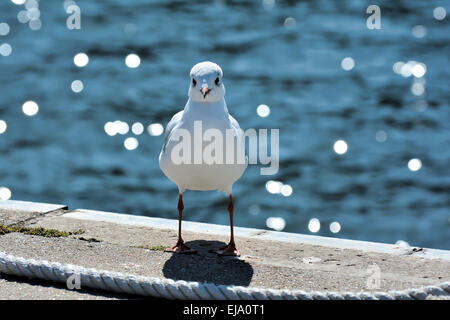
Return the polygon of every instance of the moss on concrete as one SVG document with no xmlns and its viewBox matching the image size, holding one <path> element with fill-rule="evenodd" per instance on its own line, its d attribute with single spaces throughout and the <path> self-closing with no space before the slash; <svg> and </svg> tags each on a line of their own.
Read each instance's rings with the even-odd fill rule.
<svg viewBox="0 0 450 320">
<path fill-rule="evenodd" d="M 69 232 L 69 235 L 77 235 L 84 234 L 86 231 L 83 229 L 79 229 L 71 232 Z"/>
<path fill-rule="evenodd" d="M 158 246 L 139 245 L 141 246 L 134 246 L 137 248 L 147 249 L 155 251 L 163 251 L 169 246 L 156 245 Z"/>
<path fill-rule="evenodd" d="M 0 225 L 0 235 L 3 235 L 9 233 L 16 232 L 30 235 L 34 235 L 46 237 L 67 237 L 69 236 L 69 232 L 62 231 L 54 229 L 47 229 L 42 227 L 34 228 L 27 227 L 21 226 L 8 226 L 1 224 Z"/>
</svg>

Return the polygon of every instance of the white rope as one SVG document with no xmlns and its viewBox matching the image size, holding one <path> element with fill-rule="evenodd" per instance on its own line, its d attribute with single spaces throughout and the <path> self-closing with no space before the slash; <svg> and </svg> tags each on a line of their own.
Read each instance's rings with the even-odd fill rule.
<svg viewBox="0 0 450 320">
<path fill-rule="evenodd" d="M 250 288 L 239 286 L 216 285 L 211 283 L 188 282 L 183 280 L 175 281 L 171 279 L 161 279 L 153 277 L 147 277 L 129 274 L 125 274 L 92 268 L 88 269 L 83 267 L 68 264 L 64 265 L 57 262 L 39 261 L 8 255 L 0 251 L 0 273 L 27 277 L 66 283 L 69 278 L 75 274 L 79 276 L 80 284 L 84 287 L 137 295 L 159 297 L 170 299 L 205 299 L 228 300 L 290 300 L 294 299 L 303 300 L 422 300 L 430 296 L 450 296 L 450 281 L 437 285 L 399 291 L 377 292 L 373 293 L 367 292 L 307 292 L 300 290 L 285 290 Z"/>
</svg>

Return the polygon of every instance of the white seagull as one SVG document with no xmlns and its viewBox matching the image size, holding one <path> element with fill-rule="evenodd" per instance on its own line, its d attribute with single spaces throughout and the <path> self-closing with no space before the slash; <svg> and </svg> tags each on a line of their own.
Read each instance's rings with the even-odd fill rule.
<svg viewBox="0 0 450 320">
<path fill-rule="evenodd" d="M 175 246 L 167 248 L 165 252 L 184 253 L 195 253 L 196 251 L 185 245 L 181 235 L 181 226 L 183 207 L 182 193 L 187 189 L 204 191 L 211 190 L 223 190 L 229 198 L 228 211 L 229 211 L 231 232 L 230 241 L 228 245 L 213 251 L 220 255 L 240 256 L 240 253 L 235 244 L 233 230 L 233 211 L 232 186 L 242 175 L 246 169 L 248 160 L 244 153 L 245 161 L 233 160 L 230 165 L 228 161 L 209 163 L 205 163 L 204 158 L 201 163 L 194 161 L 187 163 L 174 161 L 172 151 L 183 139 L 176 133 L 178 129 L 188 130 L 192 138 L 192 143 L 188 144 L 190 150 L 182 150 L 196 158 L 195 152 L 204 154 L 205 145 L 202 139 L 200 151 L 194 148 L 196 137 L 194 127 L 200 123 L 202 130 L 214 129 L 222 134 L 223 152 L 234 152 L 234 144 L 227 143 L 226 136 L 227 132 L 233 133 L 237 139 L 238 143 L 244 141 L 244 134 L 236 120 L 229 114 L 225 100 L 225 88 L 222 80 L 223 71 L 217 64 L 207 61 L 196 64 L 190 71 L 190 85 L 188 94 L 189 98 L 183 110 L 175 114 L 167 125 L 165 132 L 164 144 L 159 157 L 160 167 L 166 176 L 178 186 L 179 192 L 178 208 L 179 216 L 178 240 Z"/>
</svg>

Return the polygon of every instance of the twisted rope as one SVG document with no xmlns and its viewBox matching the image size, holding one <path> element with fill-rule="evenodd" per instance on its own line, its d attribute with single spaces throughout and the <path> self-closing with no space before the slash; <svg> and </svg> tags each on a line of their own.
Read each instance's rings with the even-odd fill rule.
<svg viewBox="0 0 450 320">
<path fill-rule="evenodd" d="M 18 257 L 0 252 L 0 273 L 54 281 L 68 284 L 68 279 L 75 275 L 79 276 L 80 283 L 85 287 L 144 296 L 161 297 L 169 299 L 191 299 L 198 300 L 202 299 L 225 300 L 339 300 L 422 300 L 430 296 L 443 296 L 450 297 L 450 282 L 445 282 L 441 284 L 414 289 L 408 289 L 399 291 L 377 292 L 372 293 L 366 292 L 307 292 L 300 290 L 286 290 L 250 288 L 239 286 L 216 285 L 211 283 L 187 282 L 182 280 L 176 281 L 169 279 L 161 279 L 154 277 L 148 277 L 83 267 L 69 264 L 63 265 L 57 262 L 40 261 Z"/>
</svg>

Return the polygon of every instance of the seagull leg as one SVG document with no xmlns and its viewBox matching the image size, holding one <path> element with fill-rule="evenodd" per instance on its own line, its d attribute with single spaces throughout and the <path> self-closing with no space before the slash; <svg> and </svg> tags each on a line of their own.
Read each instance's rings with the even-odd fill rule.
<svg viewBox="0 0 450 320">
<path fill-rule="evenodd" d="M 178 239 L 178 240 L 175 246 L 167 248 L 164 250 L 165 252 L 182 253 L 196 253 L 196 250 L 194 250 L 185 245 L 183 240 L 181 236 L 181 232 L 182 214 L 184 207 L 182 197 L 182 193 L 180 193 L 179 196 L 178 206 L 179 218 Z"/>
<path fill-rule="evenodd" d="M 231 193 L 229 196 L 229 200 L 228 209 L 230 217 L 230 228 L 231 230 L 230 241 L 227 245 L 216 250 L 213 251 L 219 255 L 228 256 L 240 256 L 240 252 L 239 251 L 236 247 L 234 239 L 233 224 L 233 220 L 234 208 L 233 201 Z"/>
</svg>

